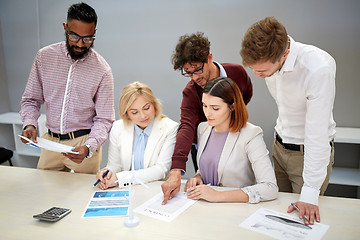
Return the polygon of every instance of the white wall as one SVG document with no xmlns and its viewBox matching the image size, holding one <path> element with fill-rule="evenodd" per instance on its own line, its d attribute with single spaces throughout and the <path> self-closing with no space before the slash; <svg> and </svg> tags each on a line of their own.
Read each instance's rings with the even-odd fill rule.
<svg viewBox="0 0 360 240">
<path fill-rule="evenodd" d="M 299 1 L 277 0 L 255 0 L 251 1 L 231 0 L 185 0 L 179 1 L 157 0 L 147 0 L 125 1 L 116 0 L 96 1 L 85 1 L 95 8 L 99 17 L 95 49 L 102 54 L 112 67 L 115 80 L 115 106 L 117 106 L 122 88 L 127 84 L 137 80 L 145 82 L 152 87 L 155 93 L 163 102 L 165 114 L 179 122 L 181 96 L 182 90 L 188 80 L 173 70 L 170 60 L 174 48 L 181 34 L 203 31 L 209 38 L 214 59 L 221 62 L 242 63 L 239 53 L 242 37 L 249 26 L 254 22 L 268 16 L 274 16 L 285 25 L 289 33 L 295 40 L 316 45 L 329 52 L 337 60 L 337 77 L 336 81 L 337 91 L 334 109 L 334 116 L 338 126 L 360 127 L 359 95 L 360 83 L 357 70 L 360 57 L 360 52 L 358 44 L 360 37 L 360 1 L 354 0 L 339 1 L 335 0 L 307 0 Z M 0 17 L 4 55 L 0 57 L 0 66 L 5 63 L 6 79 L 1 75 L 1 84 L 8 87 L 8 95 L 0 94 L 0 104 L 9 104 L 9 111 L 19 111 L 19 104 L 35 54 L 39 48 L 64 39 L 62 24 L 66 19 L 67 7 L 78 1 L 12 0 L 1 0 L 0 5 Z M 248 106 L 251 122 L 263 128 L 267 145 L 270 151 L 277 110 L 274 102 L 267 90 L 263 79 L 254 77 L 253 73 L 248 71 L 253 83 L 254 95 Z M 104 149 L 104 162 L 106 162 L 106 149 Z"/>
</svg>

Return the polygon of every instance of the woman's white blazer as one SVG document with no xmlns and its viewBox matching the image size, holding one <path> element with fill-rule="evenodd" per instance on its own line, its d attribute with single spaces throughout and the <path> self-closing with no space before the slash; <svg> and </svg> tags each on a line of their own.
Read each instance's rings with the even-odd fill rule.
<svg viewBox="0 0 360 240">
<path fill-rule="evenodd" d="M 164 179 L 171 166 L 171 158 L 173 153 L 175 142 L 178 125 L 176 122 L 166 117 L 159 119 L 155 119 L 153 127 L 147 143 L 144 155 L 144 169 L 136 170 L 135 173 L 136 177 L 145 182 L 149 182 Z M 123 120 L 118 120 L 114 122 L 109 137 L 108 160 L 106 168 L 111 169 L 112 172 L 116 174 L 119 181 L 119 187 L 124 187 L 124 177 L 128 174 L 131 167 L 132 152 L 134 135 L 134 124 L 129 125 L 125 125 Z"/>
</svg>

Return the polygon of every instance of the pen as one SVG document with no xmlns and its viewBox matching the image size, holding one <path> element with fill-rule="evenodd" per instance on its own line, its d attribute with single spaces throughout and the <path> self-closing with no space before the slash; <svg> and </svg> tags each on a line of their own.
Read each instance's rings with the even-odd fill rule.
<svg viewBox="0 0 360 240">
<path fill-rule="evenodd" d="M 108 174 L 109 170 L 108 168 L 108 170 L 104 172 L 102 176 L 103 178 Z M 99 179 L 94 183 L 93 187 L 95 187 L 100 181 L 100 179 Z"/>
<path fill-rule="evenodd" d="M 300 211 L 297 206 L 293 203 L 290 204 L 293 206 L 299 213 Z M 304 218 L 308 221 L 309 221 L 308 217 L 305 215 L 304 214 Z"/>
</svg>

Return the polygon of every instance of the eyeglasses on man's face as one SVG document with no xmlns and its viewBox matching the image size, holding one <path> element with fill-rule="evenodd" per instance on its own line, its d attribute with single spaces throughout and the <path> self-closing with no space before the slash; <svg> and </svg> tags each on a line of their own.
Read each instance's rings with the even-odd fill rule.
<svg viewBox="0 0 360 240">
<path fill-rule="evenodd" d="M 80 36 L 74 33 L 70 33 L 66 32 L 66 34 L 68 38 L 68 40 L 74 43 L 75 43 L 79 42 L 80 38 L 82 40 L 84 44 L 91 44 L 95 39 L 95 35 L 89 36 Z"/>
<path fill-rule="evenodd" d="M 199 68 L 195 70 L 193 72 L 189 72 L 185 71 L 182 67 L 181 71 L 181 74 L 186 77 L 192 77 L 194 75 L 199 75 L 203 73 L 204 63 L 203 61 L 201 68 Z"/>
</svg>

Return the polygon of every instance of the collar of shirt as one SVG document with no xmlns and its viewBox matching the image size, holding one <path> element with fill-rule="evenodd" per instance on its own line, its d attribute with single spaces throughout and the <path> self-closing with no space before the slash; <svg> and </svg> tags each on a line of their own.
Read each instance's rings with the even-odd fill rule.
<svg viewBox="0 0 360 240">
<path fill-rule="evenodd" d="M 219 68 L 220 72 L 220 76 L 218 77 L 227 77 L 227 74 L 223 66 L 219 63 L 215 61 L 212 62 Z"/>
<path fill-rule="evenodd" d="M 215 61 L 212 62 L 218 67 L 220 71 L 220 76 L 218 77 L 227 77 L 226 71 L 225 70 L 223 66 L 219 63 Z M 202 90 L 204 87 L 205 86 L 201 86 Z"/>
<path fill-rule="evenodd" d="M 72 62 L 81 61 L 85 61 L 88 56 L 92 53 L 93 49 L 91 47 L 89 50 L 87 54 L 81 58 L 76 60 L 72 59 L 70 55 L 66 45 L 66 41 L 63 41 L 61 44 L 61 50 L 66 57 Z"/>
<path fill-rule="evenodd" d="M 140 127 L 135 124 L 134 125 L 134 140 L 138 139 L 140 134 L 143 132 L 147 137 L 150 136 L 153 126 L 155 118 L 153 120 L 144 130 L 140 128 Z"/>
<path fill-rule="evenodd" d="M 285 72 L 293 71 L 295 66 L 295 62 L 298 54 L 299 48 L 297 44 L 294 40 L 294 39 L 289 36 L 288 36 L 290 40 L 290 51 L 288 55 L 282 68 L 280 69 L 279 74 L 281 75 Z"/>
</svg>

